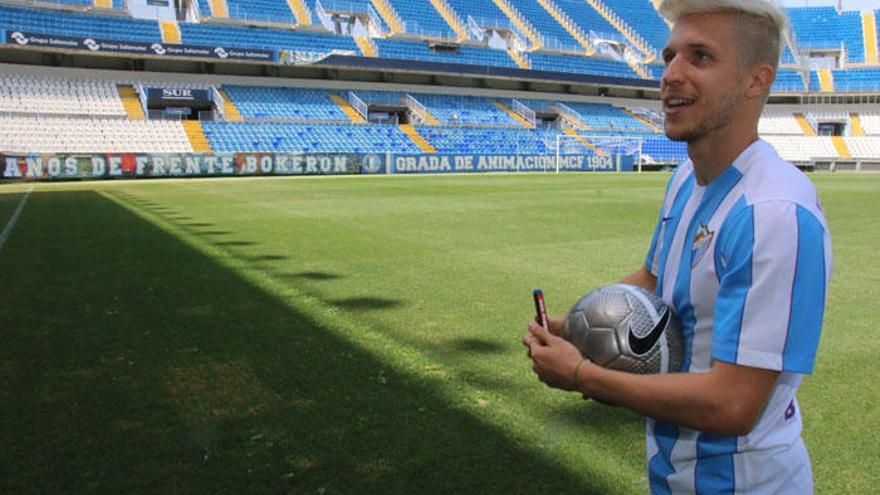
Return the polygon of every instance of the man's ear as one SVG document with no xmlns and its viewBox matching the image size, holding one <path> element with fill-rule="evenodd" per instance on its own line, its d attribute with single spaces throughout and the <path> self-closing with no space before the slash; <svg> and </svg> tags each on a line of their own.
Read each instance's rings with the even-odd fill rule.
<svg viewBox="0 0 880 495">
<path fill-rule="evenodd" d="M 748 85 L 746 95 L 751 98 L 762 97 L 767 94 L 775 79 L 776 71 L 770 64 L 758 64 L 749 71 Z"/>
</svg>

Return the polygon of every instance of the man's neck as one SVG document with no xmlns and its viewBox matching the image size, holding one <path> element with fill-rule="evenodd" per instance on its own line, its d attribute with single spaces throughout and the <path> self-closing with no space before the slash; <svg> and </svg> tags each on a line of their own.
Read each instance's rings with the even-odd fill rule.
<svg viewBox="0 0 880 495">
<path fill-rule="evenodd" d="M 688 155 L 692 161 L 697 183 L 701 186 L 706 186 L 721 174 L 747 148 L 758 139 L 757 128 L 752 131 L 743 133 L 727 130 L 720 130 L 716 136 L 706 136 L 697 141 L 688 142 Z"/>
</svg>

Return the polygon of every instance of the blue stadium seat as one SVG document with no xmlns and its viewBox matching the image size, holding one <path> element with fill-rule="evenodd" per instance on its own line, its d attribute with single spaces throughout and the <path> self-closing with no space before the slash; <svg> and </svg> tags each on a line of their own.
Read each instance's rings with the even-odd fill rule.
<svg viewBox="0 0 880 495">
<path fill-rule="evenodd" d="M 286 1 L 284 0 L 227 0 L 228 13 L 230 18 L 245 19 L 255 21 L 296 24 L 296 19 Z"/>
<path fill-rule="evenodd" d="M 248 119 L 280 119 L 345 121 L 349 119 L 344 113 L 330 98 L 330 91 L 293 88 L 281 88 L 246 86 L 230 85 L 224 85 L 225 90 L 235 104 L 242 116 Z"/>
<path fill-rule="evenodd" d="M 846 70 L 833 70 L 832 73 L 836 92 L 877 92 L 880 88 L 880 68 L 850 68 Z"/>
<path fill-rule="evenodd" d="M 511 2 L 522 13 L 524 17 L 532 23 L 542 36 L 545 46 L 550 49 L 563 50 L 583 51 L 584 49 L 558 21 L 542 6 L 535 0 L 518 0 Z"/>
<path fill-rule="evenodd" d="M 395 10 L 404 24 L 405 31 L 409 34 L 415 34 L 424 36 L 435 37 L 454 38 L 455 35 L 452 29 L 429 2 L 415 2 L 411 0 L 387 0 Z"/>
<path fill-rule="evenodd" d="M 379 49 L 379 55 L 384 58 L 457 64 L 474 65 L 489 67 L 516 67 L 516 65 L 505 51 L 467 45 L 462 45 L 456 52 L 440 51 L 433 51 L 425 41 L 405 41 L 393 39 L 375 39 Z"/>
<path fill-rule="evenodd" d="M 439 121 L 447 124 L 470 125 L 503 126 L 515 126 L 519 125 L 511 116 L 494 105 L 494 99 L 490 98 L 469 96 L 459 96 L 428 94 L 412 94 L 412 96 L 427 108 Z"/>
<path fill-rule="evenodd" d="M 558 72 L 565 72 L 639 79 L 639 77 L 626 63 L 612 60 L 538 52 L 530 53 L 533 70 L 540 70 Z"/>
<path fill-rule="evenodd" d="M 157 21 L 151 21 L 94 14 L 84 14 L 4 6 L 0 5 L 0 28 L 8 30 L 26 31 L 72 37 L 91 37 L 109 40 L 147 42 L 161 42 L 161 35 Z"/>
<path fill-rule="evenodd" d="M 604 2 L 630 26 L 655 49 L 659 52 L 663 49 L 670 35 L 670 28 L 654 8 L 650 0 L 604 0 Z"/>
<path fill-rule="evenodd" d="M 646 125 L 629 115 L 619 108 L 608 104 L 566 102 L 565 105 L 579 113 L 581 118 L 591 129 L 639 132 L 648 132 L 650 129 Z"/>
<path fill-rule="evenodd" d="M 805 91 L 804 82 L 800 73 L 797 70 L 781 68 L 778 72 L 777 77 L 772 87 L 772 92 L 801 92 Z"/>
<path fill-rule="evenodd" d="M 378 153 L 390 152 L 399 153 L 418 153 L 422 151 L 397 127 L 388 125 L 312 124 L 282 122 L 203 122 L 203 129 L 213 149 L 217 152 L 287 152 L 291 153 L 308 152 L 316 153 L 345 152 Z"/>
<path fill-rule="evenodd" d="M 847 48 L 849 62 L 865 62 L 864 40 L 862 34 L 861 17 L 859 12 L 843 12 L 839 15 L 834 7 L 807 7 L 805 8 L 788 8 L 787 12 L 793 29 L 796 35 L 798 47 L 802 49 L 839 49 L 842 43 Z"/>
<path fill-rule="evenodd" d="M 329 34 L 320 34 L 300 31 L 255 27 L 208 24 L 180 23 L 182 43 L 212 46 L 231 46 L 243 48 L 254 48 L 270 50 L 283 49 L 304 52 L 325 53 L 335 49 L 351 51 L 358 55 L 358 49 L 353 39 L 349 37 Z"/>
</svg>

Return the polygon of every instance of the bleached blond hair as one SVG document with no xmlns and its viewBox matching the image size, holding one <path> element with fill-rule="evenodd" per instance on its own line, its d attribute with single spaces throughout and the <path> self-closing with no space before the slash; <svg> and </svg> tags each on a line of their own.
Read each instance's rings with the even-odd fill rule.
<svg viewBox="0 0 880 495">
<path fill-rule="evenodd" d="M 736 17 L 738 39 L 741 56 L 741 61 L 744 67 L 750 67 L 758 63 L 768 63 L 777 69 L 782 48 L 785 42 L 785 34 L 788 26 L 787 15 L 777 0 L 663 0 L 659 8 L 660 14 L 673 24 L 683 17 L 695 14 L 728 14 Z"/>
</svg>

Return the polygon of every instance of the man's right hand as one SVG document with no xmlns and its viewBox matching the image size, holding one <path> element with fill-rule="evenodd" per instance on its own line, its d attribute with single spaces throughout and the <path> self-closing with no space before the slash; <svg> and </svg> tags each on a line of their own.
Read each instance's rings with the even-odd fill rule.
<svg viewBox="0 0 880 495">
<path fill-rule="evenodd" d="M 561 336 L 562 332 L 565 322 L 566 316 L 551 316 L 553 317 L 548 317 L 549 331 L 552 334 L 556 336 Z M 540 324 L 536 316 L 535 321 Z"/>
</svg>

